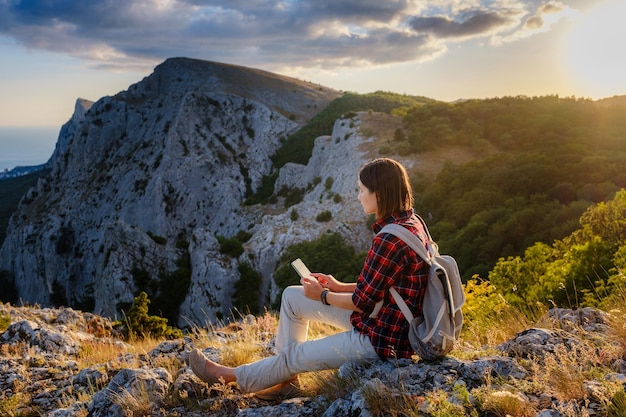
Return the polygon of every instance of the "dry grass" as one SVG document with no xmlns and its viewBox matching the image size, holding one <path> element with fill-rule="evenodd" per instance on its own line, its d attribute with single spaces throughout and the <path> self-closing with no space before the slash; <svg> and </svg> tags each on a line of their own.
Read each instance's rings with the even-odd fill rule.
<svg viewBox="0 0 626 417">
<path fill-rule="evenodd" d="M 614 308 L 609 313 L 609 327 L 608 331 L 609 337 L 613 344 L 613 349 L 612 356 L 618 358 L 622 358 L 626 359 L 626 314 L 624 308 L 626 305 L 626 297 L 622 301 L 620 308 Z"/>
<path fill-rule="evenodd" d="M 90 403 L 96 391 L 96 387 L 90 387 L 90 390 L 87 392 L 83 392 L 76 390 L 71 386 L 62 396 L 61 400 L 59 402 L 59 408 L 68 408 L 77 402 L 86 403 Z M 79 411 L 75 412 L 74 417 L 85 417 L 89 414 L 87 408 Z"/>
<path fill-rule="evenodd" d="M 9 397 L 8 398 L 4 392 L 0 396 L 0 416 L 7 417 L 21 416 L 24 411 L 24 404 L 28 404 L 32 401 L 29 396 L 25 394 L 19 393 Z"/>
<path fill-rule="evenodd" d="M 118 405 L 121 409 L 125 411 L 124 415 L 137 416 L 148 416 L 152 415 L 150 406 L 151 400 L 149 391 L 145 383 L 140 383 L 130 390 L 124 390 L 120 393 L 111 394 L 112 396 L 113 403 Z"/>
<path fill-rule="evenodd" d="M 559 405 L 551 404 L 564 416 L 587 416 L 586 406 L 591 402 L 599 403 L 604 416 L 626 416 L 626 396 L 621 383 L 606 377 L 614 372 L 613 363 L 626 358 L 626 315 L 622 311 L 626 301 L 625 297 L 613 301 L 616 308 L 610 311 L 607 338 L 579 327 L 574 332 L 578 342 L 569 346 L 565 344 L 557 345 L 553 351 L 521 362 L 528 369 L 531 379 L 524 381 L 506 381 L 507 389 L 502 389 L 504 381 L 488 381 L 486 385 L 472 391 L 472 395 L 478 400 L 478 412 L 496 416 L 533 416 L 538 411 L 524 393 L 556 399 Z M 485 356 L 494 345 L 511 339 L 520 331 L 534 326 L 558 330 L 560 323 L 547 318 L 547 308 L 537 308 L 531 315 L 538 318 L 543 312 L 543 317 L 535 321 L 527 315 L 509 308 L 487 309 L 480 305 L 478 310 L 487 311 L 499 310 L 497 315 L 471 315 L 475 319 L 466 323 L 462 336 L 463 346 L 452 354 L 458 357 Z M 474 301 L 486 299 L 483 294 Z"/>
<path fill-rule="evenodd" d="M 516 416 L 517 417 L 530 417 L 535 416 L 537 411 L 526 397 L 522 394 L 503 390 L 495 390 L 485 389 L 476 396 L 480 398 L 481 406 L 482 411 L 496 417 Z"/>
<path fill-rule="evenodd" d="M 465 320 L 461 341 L 468 349 L 478 349 L 487 346 L 495 346 L 511 339 L 518 333 L 530 327 L 532 323 L 527 318 L 520 314 L 517 310 L 510 308 L 494 316 L 489 318 L 489 322 L 471 321 Z"/>
<path fill-rule="evenodd" d="M 331 402 L 337 399 L 342 398 L 354 391 L 359 385 L 359 380 L 356 378 L 339 378 L 337 370 L 327 370 L 325 371 L 311 372 L 300 376 L 300 381 L 304 388 L 305 393 L 310 396 L 322 395 Z"/>
<path fill-rule="evenodd" d="M 360 118 L 361 122 L 360 129 L 359 127 L 360 134 L 366 138 L 371 137 L 376 137 L 377 139 L 376 144 L 372 144 L 370 148 L 367 142 L 361 145 L 363 149 L 375 149 L 377 150 L 381 143 L 390 142 L 394 141 L 394 136 L 396 129 L 403 127 L 402 117 L 390 114 L 379 112 L 372 112 L 362 113 Z"/>
<path fill-rule="evenodd" d="M 2 357 L 9 358 L 18 358 L 24 356 L 30 357 L 36 354 L 32 346 L 28 343 L 24 341 L 19 342 L 11 344 L 0 344 L 0 353 Z"/>
<path fill-rule="evenodd" d="M 145 339 L 134 339 L 126 343 L 107 340 L 94 340 L 83 343 L 76 358 L 80 369 L 106 364 L 110 372 L 126 368 L 136 368 L 144 366 L 138 356 L 148 357 L 148 353 L 164 340 L 147 338 Z M 140 384 L 131 391 L 126 391 L 114 395 L 113 402 L 132 415 L 137 416 L 150 415 L 150 398 L 145 386 Z M 94 384 L 87 393 L 70 389 L 64 395 L 64 399 L 61 403 L 61 407 L 67 407 L 76 402 L 89 402 L 95 393 L 102 388 Z M 171 375 L 175 375 L 187 365 L 176 357 L 168 357 L 158 356 L 152 361 L 151 366 L 165 368 Z"/>
<path fill-rule="evenodd" d="M 222 326 L 210 325 L 208 329 L 193 327 L 190 334 L 196 347 L 202 349 L 209 347 L 220 350 L 219 362 L 223 365 L 233 367 L 261 359 L 269 354 L 266 348 L 269 337 L 276 333 L 277 323 L 277 317 L 266 311 L 264 315 L 251 319 L 245 317 Z"/>
<path fill-rule="evenodd" d="M 361 389 L 370 412 L 372 416 L 405 417 L 418 416 L 420 408 L 425 401 L 424 397 L 410 395 L 390 389 L 377 380 L 371 381 L 363 380 L 356 375 L 340 378 L 337 370 L 328 370 L 304 374 L 300 379 L 305 387 L 305 394 L 309 396 L 324 396 L 328 402 L 333 402 L 338 399 L 347 397 L 357 389 Z"/>
<path fill-rule="evenodd" d="M 434 390 L 423 396 L 425 404 L 420 407 L 424 408 L 427 415 L 435 417 L 458 417 L 467 416 L 473 414 L 467 414 L 465 409 L 463 406 L 451 403 L 447 393 L 442 390 Z"/>
<path fill-rule="evenodd" d="M 534 381 L 540 385 L 543 392 L 548 392 L 558 399 L 564 401 L 577 401 L 585 399 L 587 394 L 584 386 L 584 382 L 591 379 L 590 369 L 595 369 L 594 365 L 598 363 L 595 351 L 592 347 L 576 347 L 569 349 L 562 345 L 556 347 L 554 353 L 550 354 L 546 354 L 543 358 L 534 361 Z"/>
<path fill-rule="evenodd" d="M 626 299 L 619 299 L 610 312 L 608 336 L 611 343 L 598 344 L 598 335 L 588 334 L 581 328 L 575 332 L 586 342 L 570 347 L 559 345 L 553 351 L 536 358 L 521 361 L 531 376 L 530 380 L 486 381 L 485 385 L 468 392 L 466 388 L 456 390 L 453 394 L 459 401 L 450 403 L 450 394 L 439 389 L 413 396 L 401 388 L 386 387 L 375 381 L 362 380 L 357 376 L 339 379 L 337 370 L 306 373 L 300 376 L 305 394 L 309 396 L 323 396 L 329 402 L 346 397 L 359 388 L 373 416 L 475 416 L 479 415 L 532 417 L 537 411 L 537 404 L 532 403 L 526 395 L 543 396 L 558 400 L 558 410 L 564 416 L 580 416 L 586 413 L 585 405 L 592 401 L 601 405 L 602 416 L 613 417 L 626 415 L 626 396 L 620 383 L 607 377 L 616 361 L 626 359 L 626 315 L 623 311 Z M 227 324 L 204 329 L 194 328 L 189 335 L 198 348 L 212 347 L 221 352 L 220 360 L 224 365 L 235 366 L 264 358 L 272 353 L 268 349 L 277 330 L 278 320 L 276 313 L 266 312 L 257 318 L 242 317 Z M 536 323 L 518 311 L 508 308 L 489 309 L 481 305 L 478 310 L 492 312 L 497 310 L 497 314 L 477 315 L 465 323 L 461 344 L 451 355 L 462 359 L 487 356 L 496 353 L 494 346 L 514 337 L 516 333 L 537 325 L 544 327 L 559 326 L 548 319 Z M 84 342 L 77 358 L 79 369 L 105 364 L 111 370 L 141 366 L 139 356 L 144 357 L 163 340 L 144 339 L 126 343 L 93 341 Z M 186 398 L 187 391 L 173 392 L 166 400 L 165 408 L 186 403 L 187 408 L 224 414 L 231 409 L 249 407 L 251 399 L 243 396 L 232 385 L 212 386 L 213 395 L 199 403 L 197 398 Z M 121 392 L 114 400 L 129 415 L 150 415 L 150 397 L 145 387 L 138 386 L 130 392 Z M 32 403 L 25 388 L 21 394 L 10 397 L 0 396 L 0 416 L 28 415 Z M 29 357 L 31 366 L 37 366 L 40 357 L 30 345 L 24 343 L 13 345 L 3 344 L 1 348 L 3 357 Z M 187 366 L 175 357 L 161 356 L 151 360 L 150 366 L 166 368 L 173 376 Z M 79 392 L 69 389 L 63 398 L 61 405 L 68 406 L 76 402 L 88 402 L 98 387 L 89 392 Z M 309 338 L 313 339 L 333 334 L 339 330 L 322 323 L 310 322 Z M 488 297 L 481 295 L 469 302 L 484 302 Z M 475 398 L 476 402 L 469 402 L 469 397 Z M 595 381 L 591 389 L 588 381 Z"/>
<path fill-rule="evenodd" d="M 159 356 L 153 360 L 152 366 L 156 367 L 163 368 L 171 375 L 177 375 L 180 371 L 180 370 L 185 368 L 188 365 L 177 357 L 173 356 L 162 357 L 164 356 Z"/>
<path fill-rule="evenodd" d="M 85 342 L 82 344 L 76 357 L 76 359 L 81 369 L 100 364 L 115 361 L 119 361 L 128 351 L 130 346 L 132 351 L 132 345 L 126 345 L 118 342 L 106 340 L 94 340 Z"/>
<path fill-rule="evenodd" d="M 146 339 L 133 339 L 127 342 L 122 342 L 111 339 L 96 339 L 82 343 L 76 358 L 80 369 L 106 363 L 114 369 L 141 367 L 141 362 L 139 356 L 145 356 L 159 344 L 163 342 L 163 339 L 144 338 Z M 169 370 L 175 371 L 183 366 L 179 360 L 173 360 L 161 358 L 152 366 L 162 366 Z"/>
<path fill-rule="evenodd" d="M 362 386 L 362 390 L 367 404 L 372 415 L 378 417 L 416 417 L 420 415 L 420 408 L 424 401 L 422 397 L 411 396 L 391 389 L 382 384 L 379 380 L 377 384 L 373 380 L 371 383 L 367 383 Z"/>
<path fill-rule="evenodd" d="M 210 347 L 220 350 L 219 362 L 223 365 L 233 367 L 259 360 L 272 354 L 267 348 L 269 340 L 276 334 L 278 323 L 278 315 L 273 312 L 266 311 L 263 315 L 259 316 L 252 320 L 246 317 L 221 327 L 211 326 L 207 329 L 194 327 L 191 333 L 195 346 L 202 349 Z M 322 323 L 311 322 L 309 326 L 308 339 L 315 339 L 336 333 L 338 329 Z"/>
</svg>

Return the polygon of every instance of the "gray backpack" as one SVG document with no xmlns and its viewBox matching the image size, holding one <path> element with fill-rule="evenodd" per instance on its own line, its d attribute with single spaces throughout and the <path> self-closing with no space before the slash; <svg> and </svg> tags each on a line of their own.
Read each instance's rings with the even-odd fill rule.
<svg viewBox="0 0 626 417">
<path fill-rule="evenodd" d="M 409 245 L 430 266 L 427 285 L 423 302 L 423 316 L 414 318 L 406 304 L 394 287 L 390 287 L 390 292 L 405 317 L 410 322 L 409 339 L 412 347 L 417 355 L 426 360 L 435 360 L 445 355 L 451 351 L 459 337 L 463 322 L 463 317 L 461 308 L 465 301 L 465 297 L 459 271 L 455 259 L 447 255 L 440 255 L 437 244 L 433 241 L 423 220 L 421 221 L 429 238 L 429 244 L 425 246 L 419 238 L 402 226 L 397 224 L 388 224 L 378 233 L 387 233 L 395 235 Z"/>
</svg>

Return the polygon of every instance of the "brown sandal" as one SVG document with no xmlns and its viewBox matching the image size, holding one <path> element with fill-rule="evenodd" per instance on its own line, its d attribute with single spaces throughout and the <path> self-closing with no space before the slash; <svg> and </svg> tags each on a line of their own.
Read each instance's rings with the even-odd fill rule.
<svg viewBox="0 0 626 417">
<path fill-rule="evenodd" d="M 298 377 L 296 376 L 288 381 L 255 393 L 254 396 L 265 401 L 282 401 L 303 396 Z"/>
</svg>

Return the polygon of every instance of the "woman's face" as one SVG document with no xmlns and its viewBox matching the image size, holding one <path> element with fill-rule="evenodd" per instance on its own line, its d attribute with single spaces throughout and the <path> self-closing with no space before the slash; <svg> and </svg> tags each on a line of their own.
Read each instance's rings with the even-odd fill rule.
<svg viewBox="0 0 626 417">
<path fill-rule="evenodd" d="M 363 209 L 366 214 L 376 214 L 378 210 L 377 202 L 376 193 L 371 191 L 358 180 L 359 193 L 358 198 L 362 205 Z"/>
</svg>

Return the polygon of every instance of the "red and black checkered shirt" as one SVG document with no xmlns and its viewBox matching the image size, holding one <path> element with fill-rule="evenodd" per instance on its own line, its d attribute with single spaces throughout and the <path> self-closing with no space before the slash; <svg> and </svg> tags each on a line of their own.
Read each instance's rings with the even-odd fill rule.
<svg viewBox="0 0 626 417">
<path fill-rule="evenodd" d="M 353 295 L 353 303 L 363 312 L 354 312 L 351 316 L 351 323 L 359 332 L 368 336 L 375 350 L 381 358 L 410 358 L 414 353 L 408 338 L 409 324 L 389 292 L 389 287 L 394 286 L 411 311 L 416 317 L 422 314 L 422 305 L 428 277 L 428 265 L 403 241 L 394 235 L 385 233 L 375 236 L 366 258 L 363 269 L 357 280 L 356 289 Z M 388 223 L 399 223 L 424 241 L 428 240 L 421 221 L 410 211 L 405 211 L 377 221 L 372 228 L 376 234 Z M 369 317 L 379 300 L 384 300 L 382 308 L 374 319 Z"/>
</svg>

